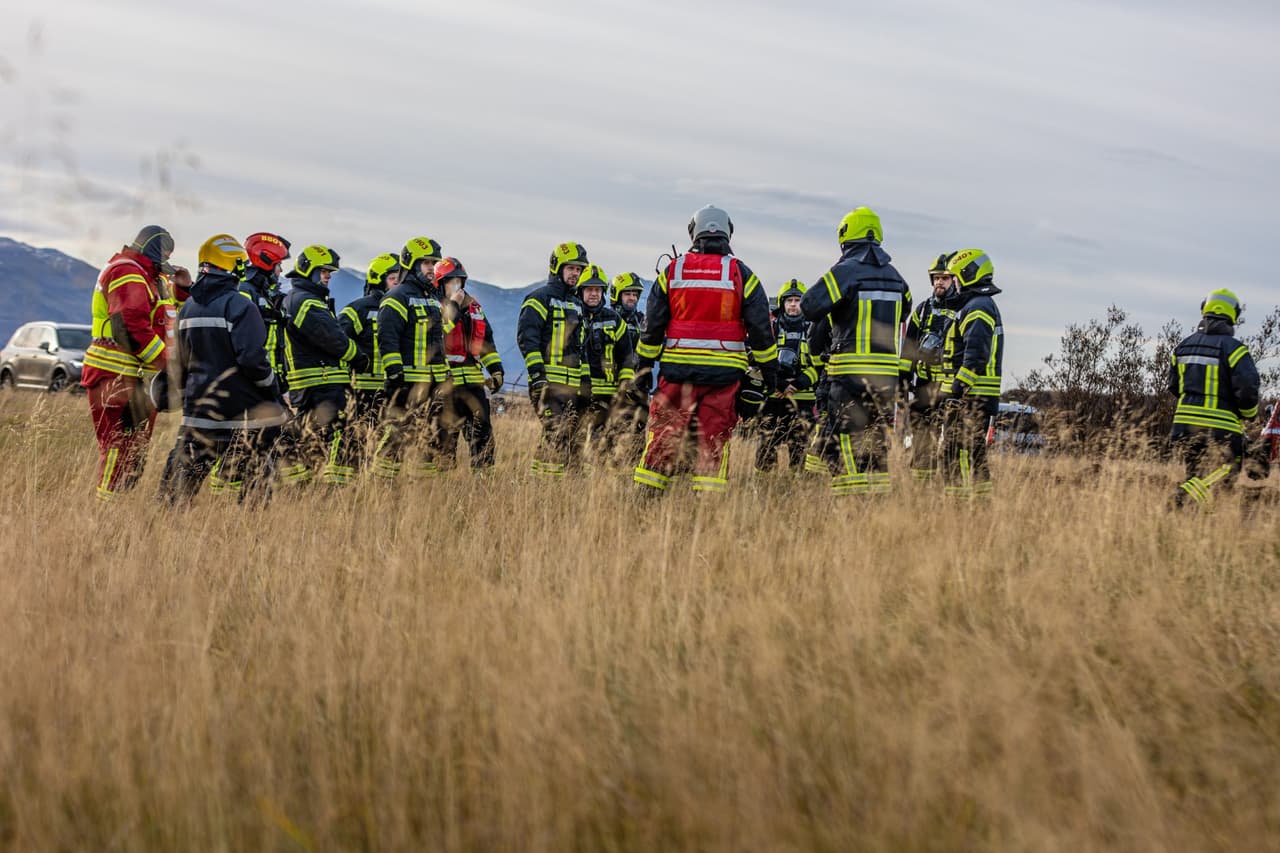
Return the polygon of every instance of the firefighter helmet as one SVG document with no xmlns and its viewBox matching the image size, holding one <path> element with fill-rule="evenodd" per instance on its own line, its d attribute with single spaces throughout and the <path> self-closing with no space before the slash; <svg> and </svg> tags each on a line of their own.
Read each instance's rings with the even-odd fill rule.
<svg viewBox="0 0 1280 853">
<path fill-rule="evenodd" d="M 560 276 L 564 266 L 570 264 L 584 267 L 589 263 L 586 249 L 582 244 L 574 242 L 564 242 L 555 247 L 551 253 L 549 273 L 554 276 Z"/>
<path fill-rule="evenodd" d="M 1201 305 L 1202 316 L 1208 316 L 1213 315 L 1225 318 L 1234 326 L 1242 320 L 1244 308 L 1239 301 L 1238 297 L 1230 290 L 1221 287 L 1209 293 Z"/>
<path fill-rule="evenodd" d="M 588 264 L 584 269 L 574 287 L 579 291 L 586 287 L 600 287 L 602 295 L 609 289 L 609 279 L 607 275 L 600 266 L 593 264 Z"/>
<path fill-rule="evenodd" d="M 248 259 L 245 249 L 234 236 L 227 234 L 218 234 L 205 241 L 198 250 L 198 263 L 200 267 L 210 266 L 228 273 L 240 273 Z"/>
<path fill-rule="evenodd" d="M 778 293 L 776 304 L 780 310 L 788 297 L 802 297 L 807 289 L 805 284 L 798 279 L 794 278 L 786 282 L 782 290 Z"/>
<path fill-rule="evenodd" d="M 883 231 L 880 218 L 874 211 L 867 207 L 861 206 L 845 214 L 840 223 L 838 230 L 838 240 L 841 245 L 858 240 L 871 239 L 878 243 L 883 241 Z"/>
<path fill-rule="evenodd" d="M 642 293 L 644 285 L 639 276 L 633 272 L 626 272 L 618 275 L 613 278 L 610 291 L 610 302 L 616 304 L 623 292 L 634 292 L 638 295 Z"/>
<path fill-rule="evenodd" d="M 168 274 L 174 272 L 174 267 L 168 262 L 175 245 L 171 235 L 163 226 L 149 225 L 141 228 L 134 240 L 127 248 L 137 252 L 153 262 L 160 271 Z"/>
<path fill-rule="evenodd" d="M 453 257 L 445 257 L 437 263 L 434 274 L 435 280 L 438 285 L 448 278 L 458 278 L 462 280 L 464 288 L 468 276 L 466 270 L 458 259 Z"/>
<path fill-rule="evenodd" d="M 955 253 L 945 253 L 938 255 L 928 269 L 928 273 L 931 279 L 934 275 L 950 274 L 948 271 L 948 263 Z"/>
<path fill-rule="evenodd" d="M 248 236 L 244 244 L 250 263 L 266 272 L 272 272 L 289 257 L 290 242 L 281 236 L 266 232 L 258 232 Z"/>
<path fill-rule="evenodd" d="M 947 271 L 956 277 L 956 284 L 960 290 L 965 290 L 984 283 L 993 283 L 994 269 L 993 263 L 987 254 L 979 249 L 966 249 L 958 251 L 951 256 L 947 263 Z"/>
<path fill-rule="evenodd" d="M 370 262 L 366 275 L 366 285 L 378 289 L 386 289 L 386 277 L 390 274 L 397 272 L 400 268 L 399 258 L 395 255 L 390 253 L 385 253 L 377 256 Z"/>
<path fill-rule="evenodd" d="M 707 205 L 695 212 L 689 221 L 688 228 L 690 239 L 695 240 L 704 235 L 720 235 L 727 239 L 732 236 L 734 228 L 732 221 L 726 211 L 712 205 Z"/>
<path fill-rule="evenodd" d="M 318 244 L 309 246 L 302 250 L 295 262 L 294 270 L 287 276 L 291 278 L 309 278 L 318 270 L 336 271 L 339 267 L 339 255 L 330 248 Z"/>
<path fill-rule="evenodd" d="M 405 243 L 400 256 L 400 263 L 407 271 L 416 272 L 416 268 L 419 262 L 425 260 L 433 260 L 438 261 L 443 258 L 441 244 L 433 239 L 425 236 L 411 238 Z"/>
</svg>

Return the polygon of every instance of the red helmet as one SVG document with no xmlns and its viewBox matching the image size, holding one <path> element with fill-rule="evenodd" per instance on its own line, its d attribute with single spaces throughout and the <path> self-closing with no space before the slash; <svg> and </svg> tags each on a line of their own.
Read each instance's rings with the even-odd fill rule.
<svg viewBox="0 0 1280 853">
<path fill-rule="evenodd" d="M 269 272 L 273 272 L 279 264 L 289 257 L 290 242 L 280 236 L 267 232 L 258 232 L 247 237 L 244 244 L 251 264 Z"/>
<path fill-rule="evenodd" d="M 446 278 L 459 278 L 463 280 L 465 287 L 465 282 L 468 277 L 466 270 L 458 259 L 453 257 L 446 257 L 437 263 L 434 274 L 434 278 L 437 283 L 443 282 Z"/>
</svg>

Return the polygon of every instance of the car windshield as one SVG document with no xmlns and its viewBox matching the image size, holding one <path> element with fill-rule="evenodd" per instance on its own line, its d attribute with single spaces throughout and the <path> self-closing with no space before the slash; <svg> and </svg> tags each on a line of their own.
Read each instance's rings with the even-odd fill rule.
<svg viewBox="0 0 1280 853">
<path fill-rule="evenodd" d="M 86 350 L 89 346 L 91 342 L 91 334 L 89 330 L 83 329 L 58 329 L 57 334 L 59 347 L 64 349 L 79 350 Z"/>
</svg>

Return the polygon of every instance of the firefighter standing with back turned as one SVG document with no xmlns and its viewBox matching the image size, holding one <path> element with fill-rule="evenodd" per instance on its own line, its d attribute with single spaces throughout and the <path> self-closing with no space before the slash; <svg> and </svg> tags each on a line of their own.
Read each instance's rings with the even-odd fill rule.
<svg viewBox="0 0 1280 853">
<path fill-rule="evenodd" d="M 891 490 L 887 434 L 892 424 L 900 370 L 900 334 L 902 317 L 912 308 L 909 288 L 881 246 L 883 235 L 880 217 L 868 207 L 858 207 L 844 216 L 837 231 L 842 257 L 818 283 L 808 288 L 801 300 L 802 312 L 813 323 L 830 316 L 831 338 L 826 366 L 830 381 L 828 409 L 830 440 L 825 450 L 832 475 L 832 493 L 839 495 L 885 494 Z"/>
<path fill-rule="evenodd" d="M 668 486 L 691 418 L 697 416 L 699 449 L 693 477 L 694 493 L 723 492 L 727 489 L 728 455 L 725 448 L 738 419 L 735 403 L 742 376 L 748 365 L 748 346 L 770 392 L 777 384 L 777 349 L 770 322 L 770 305 L 763 287 L 752 271 L 730 253 L 733 225 L 725 211 L 710 205 L 697 211 L 687 226 L 692 245 L 690 251 L 670 262 L 652 287 L 646 308 L 646 323 L 637 352 L 637 369 L 632 384 L 636 396 L 648 391 L 653 363 L 661 357 L 662 365 L 657 392 L 652 399 L 646 448 L 633 479 L 642 494 L 661 494 Z"/>
<path fill-rule="evenodd" d="M 1167 387 L 1178 398 L 1171 435 L 1175 450 L 1185 463 L 1187 477 L 1173 497 L 1179 507 L 1189 498 L 1197 505 L 1209 506 L 1214 486 L 1229 487 L 1232 478 L 1239 470 L 1245 449 L 1243 421 L 1257 418 L 1261 381 L 1249 348 L 1234 336 L 1236 326 L 1240 321 L 1244 310 L 1235 294 L 1226 288 L 1212 291 L 1201 304 L 1202 320 L 1195 332 L 1175 347 Z"/>
</svg>

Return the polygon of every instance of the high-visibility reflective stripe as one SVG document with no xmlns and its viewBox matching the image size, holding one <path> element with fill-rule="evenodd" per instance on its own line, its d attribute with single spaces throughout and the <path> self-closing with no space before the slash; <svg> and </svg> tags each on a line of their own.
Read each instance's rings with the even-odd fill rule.
<svg viewBox="0 0 1280 853">
<path fill-rule="evenodd" d="M 720 279 L 684 279 L 684 271 L 686 256 L 678 257 L 673 273 L 673 278 L 668 285 L 669 289 L 737 290 L 732 278 L 732 255 L 722 256 Z"/>
<path fill-rule="evenodd" d="M 1209 366 L 1215 366 L 1220 363 L 1220 359 L 1215 357 L 1195 356 L 1175 356 L 1175 363 L 1182 365 L 1191 364 Z"/>
<path fill-rule="evenodd" d="M 232 330 L 232 323 L 224 318 L 206 317 L 196 317 L 192 318 L 184 318 L 179 320 L 179 329 L 184 330 L 192 328 L 222 328 L 228 330 Z"/>
<path fill-rule="evenodd" d="M 636 468 L 633 476 L 633 480 L 636 484 L 648 486 L 661 490 L 665 490 L 670 482 L 670 477 L 659 472 L 648 469 L 641 466 Z"/>
<path fill-rule="evenodd" d="M 289 420 L 288 415 L 282 412 L 277 415 L 266 418 L 241 418 L 225 420 L 188 416 L 184 416 L 181 421 L 182 425 L 213 431 L 225 430 L 230 431 L 242 429 L 256 429 L 284 424 Z"/>
<path fill-rule="evenodd" d="M 1228 365 L 1233 368 L 1234 368 L 1243 357 L 1249 353 L 1247 346 L 1242 345 L 1231 354 L 1228 360 Z"/>
<path fill-rule="evenodd" d="M 138 353 L 138 358 L 143 362 L 148 364 L 156 360 L 165 349 L 165 344 L 163 339 L 157 335 L 151 342 Z"/>
<path fill-rule="evenodd" d="M 902 300 L 904 293 L 893 291 L 859 290 L 857 296 L 859 300 L 894 302 Z"/>
</svg>

